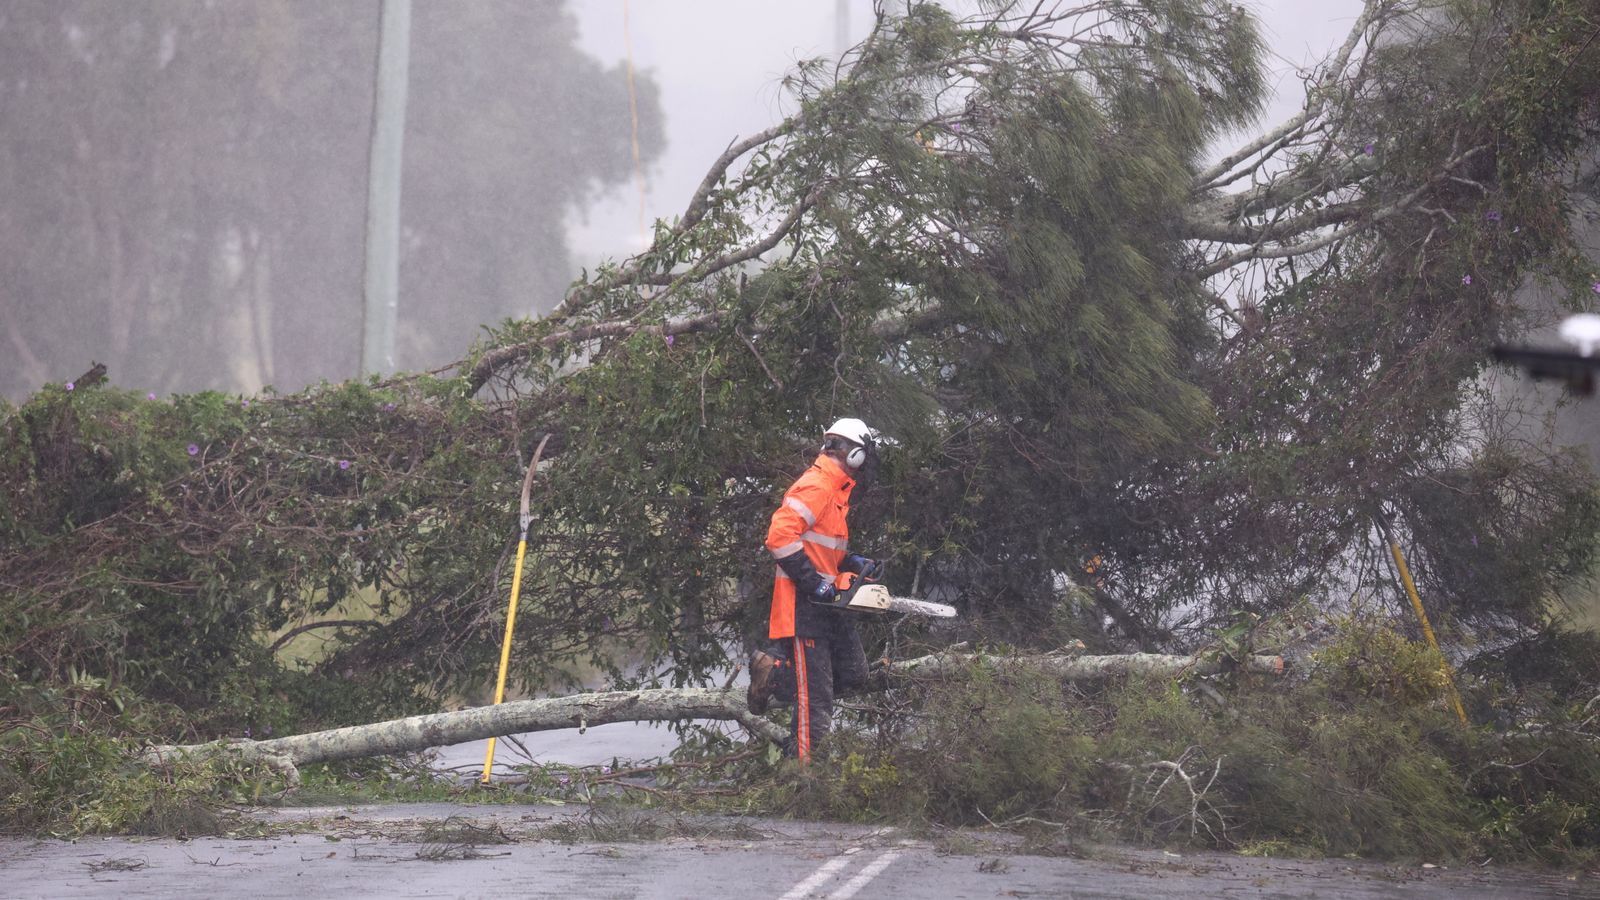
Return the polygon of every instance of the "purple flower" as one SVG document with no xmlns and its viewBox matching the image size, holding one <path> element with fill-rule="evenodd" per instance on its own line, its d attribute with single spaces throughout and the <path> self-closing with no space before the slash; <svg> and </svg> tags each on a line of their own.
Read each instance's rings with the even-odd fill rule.
<svg viewBox="0 0 1600 900">
<path fill-rule="evenodd" d="M 607 775 L 612 772 L 612 768 L 608 765 L 604 765 L 601 769 L 601 775 Z"/>
<path fill-rule="evenodd" d="M 565 785 L 569 784 L 571 779 L 568 775 L 563 774 L 557 777 L 558 784 Z"/>
<path fill-rule="evenodd" d="M 198 445 L 192 443 L 188 445 L 187 450 L 188 455 L 195 456 L 201 451 Z"/>
<path fill-rule="evenodd" d="M 350 468 L 351 464 L 350 460 L 344 460 L 342 459 L 338 461 L 338 467 L 342 470 L 346 470 Z"/>
<path fill-rule="evenodd" d="M 65 390 L 69 392 L 73 391 L 75 388 L 75 383 L 70 381 L 65 383 Z"/>
<path fill-rule="evenodd" d="M 1600 280 L 1592 284 L 1592 289 L 1596 294 L 1600 294 Z"/>
<path fill-rule="evenodd" d="M 248 408 L 250 405 L 250 401 L 247 399 L 241 399 L 240 406 L 241 404 L 241 408 Z"/>
<path fill-rule="evenodd" d="M 960 122 L 956 122 L 951 124 L 951 131 L 958 134 L 962 133 L 964 130 L 964 126 Z"/>
<path fill-rule="evenodd" d="M 246 727 L 243 732 L 245 737 L 248 738 L 252 737 L 252 732 L 250 728 Z"/>
<path fill-rule="evenodd" d="M 1464 285 L 1471 285 L 1473 280 L 1471 275 L 1469 274 L 1462 277 L 1461 283 Z"/>
<path fill-rule="evenodd" d="M 396 404 L 392 402 L 386 403 L 382 407 L 384 411 L 394 411 L 396 408 Z"/>
<path fill-rule="evenodd" d="M 1488 222 L 1495 223 L 1499 223 L 1502 218 L 1502 214 L 1497 210 L 1491 210 L 1485 213 L 1485 218 Z"/>
<path fill-rule="evenodd" d="M 673 345 L 675 341 L 674 335 L 670 334 L 665 336 L 665 342 L 669 347 Z"/>
<path fill-rule="evenodd" d="M 147 400 L 151 401 L 155 401 L 157 399 L 157 395 L 153 392 L 147 393 Z"/>
<path fill-rule="evenodd" d="M 1369 142 L 1363 147 L 1363 153 L 1368 156 L 1374 155 L 1375 151 L 1375 143 Z"/>
</svg>

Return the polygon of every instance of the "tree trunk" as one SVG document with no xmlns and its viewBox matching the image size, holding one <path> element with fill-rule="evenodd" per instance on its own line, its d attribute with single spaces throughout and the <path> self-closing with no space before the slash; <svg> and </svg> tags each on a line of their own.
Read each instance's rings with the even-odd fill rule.
<svg viewBox="0 0 1600 900">
<path fill-rule="evenodd" d="M 279 768 L 294 782 L 300 765 L 416 751 L 488 738 L 537 731 L 576 728 L 627 721 L 671 721 L 694 719 L 737 721 L 758 736 L 777 743 L 786 737 L 785 729 L 748 711 L 743 688 L 674 688 L 587 693 L 551 698 L 517 701 L 261 741 L 221 740 L 204 744 L 150 747 L 143 756 L 147 764 L 158 765 L 182 755 L 232 754 Z M 1066 680 L 1089 681 L 1136 673 L 1166 677 L 1216 673 L 1225 667 L 1220 659 L 1143 653 L 1100 656 L 1056 655 L 1005 657 L 982 654 L 946 652 L 890 664 L 885 671 L 891 679 L 957 676 L 976 662 L 1000 668 L 1027 667 L 1048 671 Z M 1240 666 L 1249 671 L 1282 674 L 1285 665 L 1281 656 L 1251 656 Z"/>
</svg>

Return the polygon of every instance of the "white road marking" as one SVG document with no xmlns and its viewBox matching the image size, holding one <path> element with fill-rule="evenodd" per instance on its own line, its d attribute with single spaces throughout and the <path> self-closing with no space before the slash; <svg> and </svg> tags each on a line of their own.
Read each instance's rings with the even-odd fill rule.
<svg viewBox="0 0 1600 900">
<path fill-rule="evenodd" d="M 850 860 L 849 855 L 841 855 L 826 862 L 813 873 L 782 896 L 779 900 L 799 900 L 809 895 L 811 891 L 833 876 L 836 872 L 844 867 Z M 845 854 L 852 853 L 853 849 Z"/>
<path fill-rule="evenodd" d="M 848 900 L 852 897 L 896 860 L 902 851 L 890 850 L 881 855 L 850 880 L 831 895 L 829 900 Z"/>
</svg>

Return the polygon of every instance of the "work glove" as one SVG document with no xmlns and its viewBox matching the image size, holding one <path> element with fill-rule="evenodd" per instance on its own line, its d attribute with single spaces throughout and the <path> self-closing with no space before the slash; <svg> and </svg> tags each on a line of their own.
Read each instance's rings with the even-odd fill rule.
<svg viewBox="0 0 1600 900">
<path fill-rule="evenodd" d="M 777 560 L 777 564 L 794 583 L 798 597 L 818 604 L 831 604 L 836 601 L 838 592 L 831 580 L 821 575 L 804 552 L 801 551 Z"/>
<path fill-rule="evenodd" d="M 832 605 L 836 603 L 839 592 L 833 584 L 823 580 L 811 593 L 810 598 L 811 602 L 826 605 Z"/>
<path fill-rule="evenodd" d="M 856 554 L 847 554 L 841 562 L 840 571 L 860 574 L 865 580 L 878 580 L 882 574 L 883 566 L 881 562 Z"/>
<path fill-rule="evenodd" d="M 824 587 L 832 588 L 828 580 L 820 575 L 803 550 L 776 560 L 778 567 L 795 583 L 797 595 L 805 597 L 820 593 Z"/>
</svg>

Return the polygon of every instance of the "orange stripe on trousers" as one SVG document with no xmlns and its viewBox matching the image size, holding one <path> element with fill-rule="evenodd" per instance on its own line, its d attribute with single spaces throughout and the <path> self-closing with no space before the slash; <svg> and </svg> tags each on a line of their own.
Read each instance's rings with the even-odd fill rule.
<svg viewBox="0 0 1600 900">
<path fill-rule="evenodd" d="M 809 722 L 809 702 L 807 668 L 805 654 L 801 639 L 797 636 L 793 638 L 794 643 L 797 683 L 797 756 L 803 762 L 808 761 L 810 745 Z"/>
</svg>

